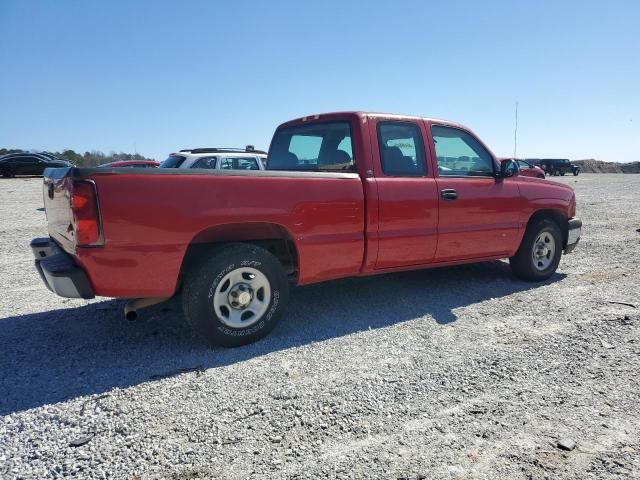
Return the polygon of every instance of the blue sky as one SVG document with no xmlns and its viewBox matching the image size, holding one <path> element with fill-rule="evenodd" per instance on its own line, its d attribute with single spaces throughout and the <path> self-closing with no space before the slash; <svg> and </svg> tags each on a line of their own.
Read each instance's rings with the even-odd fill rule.
<svg viewBox="0 0 640 480">
<path fill-rule="evenodd" d="M 313 113 L 352 109 L 433 116 L 457 121 L 472 128 L 499 156 L 513 154 L 514 103 L 519 100 L 518 155 L 528 157 L 596 158 L 612 161 L 640 161 L 640 2 L 636 1 L 405 1 L 290 1 L 36 1 L 0 0 L 0 147 L 58 150 L 68 147 L 81 152 L 90 150 L 138 152 L 160 159 L 175 149 L 198 146 L 243 146 L 249 143 L 266 148 L 275 127 L 285 120 Z"/>
</svg>

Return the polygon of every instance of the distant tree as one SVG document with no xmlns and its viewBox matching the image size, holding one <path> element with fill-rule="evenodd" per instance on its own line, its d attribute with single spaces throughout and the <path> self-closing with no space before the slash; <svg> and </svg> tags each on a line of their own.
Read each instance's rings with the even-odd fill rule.
<svg viewBox="0 0 640 480">
<path fill-rule="evenodd" d="M 3 155 L 11 153 L 23 153 L 24 151 L 25 150 L 17 149 L 12 149 L 0 148 L 0 156 Z"/>
<path fill-rule="evenodd" d="M 66 150 L 61 153 L 54 153 L 55 156 L 62 159 L 67 160 L 74 164 L 79 165 L 81 164 L 83 160 L 83 156 L 77 153 L 73 150 L 69 149 L 70 150 Z"/>
</svg>

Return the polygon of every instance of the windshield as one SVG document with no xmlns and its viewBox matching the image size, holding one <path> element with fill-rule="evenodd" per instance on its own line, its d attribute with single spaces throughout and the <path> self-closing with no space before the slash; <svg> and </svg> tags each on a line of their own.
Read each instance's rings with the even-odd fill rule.
<svg viewBox="0 0 640 480">
<path fill-rule="evenodd" d="M 178 168 L 183 163 L 186 158 L 185 156 L 179 155 L 171 155 L 160 164 L 160 168 Z"/>
<path fill-rule="evenodd" d="M 267 170 L 331 171 L 342 170 L 355 171 L 352 147 L 352 138 L 350 124 L 346 122 L 327 122 L 323 123 L 281 128 L 275 133 L 267 161 Z"/>
</svg>

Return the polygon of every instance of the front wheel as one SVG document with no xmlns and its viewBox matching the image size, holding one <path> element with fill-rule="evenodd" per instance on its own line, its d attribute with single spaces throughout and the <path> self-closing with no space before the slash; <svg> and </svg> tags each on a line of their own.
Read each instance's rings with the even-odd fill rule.
<svg viewBox="0 0 640 480">
<path fill-rule="evenodd" d="M 0 170 L 0 175 L 5 178 L 10 178 L 14 176 L 15 176 L 11 170 L 10 169 L 5 167 Z"/>
<path fill-rule="evenodd" d="M 510 258 L 510 265 L 515 275 L 523 280 L 534 281 L 544 281 L 553 275 L 557 269 L 562 254 L 562 235 L 559 227 L 554 221 L 547 219 L 539 219 L 528 226 L 521 244 L 515 255 Z"/>
<path fill-rule="evenodd" d="M 193 329 L 210 344 L 233 347 L 249 344 L 263 338 L 274 328 L 281 316 L 288 298 L 288 283 L 286 274 L 280 262 L 268 251 L 255 245 L 247 244 L 231 244 L 222 247 L 200 265 L 187 274 L 184 284 L 182 298 L 183 308 L 186 319 Z"/>
</svg>

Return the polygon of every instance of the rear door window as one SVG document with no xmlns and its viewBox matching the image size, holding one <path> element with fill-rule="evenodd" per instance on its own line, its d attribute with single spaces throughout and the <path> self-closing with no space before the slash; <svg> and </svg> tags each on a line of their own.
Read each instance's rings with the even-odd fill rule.
<svg viewBox="0 0 640 480">
<path fill-rule="evenodd" d="M 378 138 L 382 170 L 386 175 L 395 176 L 424 176 L 426 172 L 425 152 L 420 129 L 417 124 L 406 122 L 379 122 L 377 126 Z"/>
</svg>

